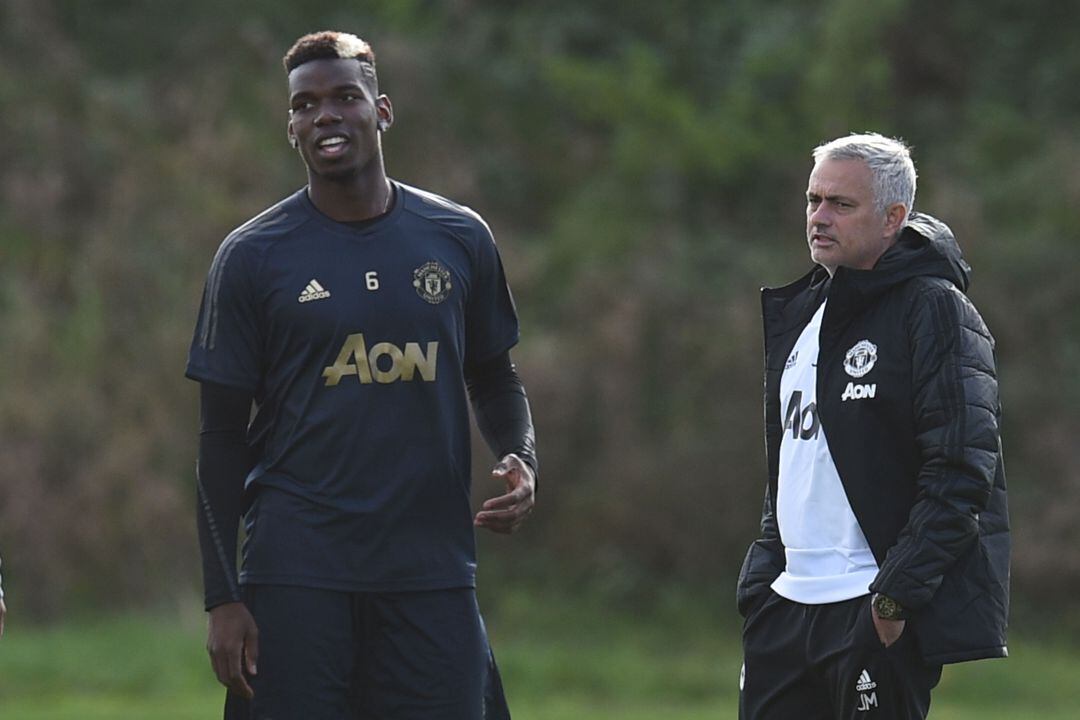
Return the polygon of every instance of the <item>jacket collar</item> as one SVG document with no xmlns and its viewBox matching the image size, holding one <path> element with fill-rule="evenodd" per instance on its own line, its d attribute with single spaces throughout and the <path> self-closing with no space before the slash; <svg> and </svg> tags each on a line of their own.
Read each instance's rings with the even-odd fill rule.
<svg viewBox="0 0 1080 720">
<path fill-rule="evenodd" d="M 963 258 L 959 246 L 951 230 L 945 223 L 923 213 L 912 213 L 898 240 L 885 252 L 871 270 L 857 270 L 841 267 L 830 280 L 826 269 L 818 266 L 791 284 L 778 288 L 762 288 L 763 315 L 769 331 L 779 333 L 806 322 L 827 294 L 830 300 L 823 326 L 839 324 L 890 289 L 915 277 L 925 276 L 946 278 L 964 292 L 969 287 L 971 268 Z"/>
<path fill-rule="evenodd" d="M 834 278 L 836 285 L 849 286 L 856 296 L 862 299 L 872 299 L 893 287 L 915 277 L 924 276 L 939 277 L 950 281 L 963 291 L 969 286 L 971 268 L 963 258 L 958 244 L 950 228 L 935 218 L 919 213 L 914 212 L 897 240 L 881 257 L 871 270 L 855 270 L 848 268 L 838 268 Z"/>
</svg>

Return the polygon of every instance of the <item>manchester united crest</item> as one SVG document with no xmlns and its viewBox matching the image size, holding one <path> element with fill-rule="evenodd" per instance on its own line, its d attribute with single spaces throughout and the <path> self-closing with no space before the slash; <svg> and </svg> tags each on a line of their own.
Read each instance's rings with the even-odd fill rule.
<svg viewBox="0 0 1080 720">
<path fill-rule="evenodd" d="M 414 270 L 413 276 L 413 284 L 419 296 L 430 304 L 439 304 L 447 298 L 452 288 L 450 271 L 436 261 L 430 261 Z"/>
<path fill-rule="evenodd" d="M 877 346 L 868 340 L 863 339 L 847 351 L 844 361 L 844 369 L 851 377 L 861 378 L 871 371 L 877 361 Z"/>
</svg>

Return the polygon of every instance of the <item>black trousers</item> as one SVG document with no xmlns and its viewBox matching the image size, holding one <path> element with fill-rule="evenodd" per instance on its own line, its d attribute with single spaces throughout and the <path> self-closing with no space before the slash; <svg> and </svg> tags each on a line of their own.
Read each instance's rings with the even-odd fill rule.
<svg viewBox="0 0 1080 720">
<path fill-rule="evenodd" d="M 929 666 L 923 662 L 914 634 L 906 629 L 897 642 L 887 648 L 880 642 L 873 624 L 869 595 L 838 603 L 809 605 L 792 602 L 772 592 L 747 615 L 743 631 L 744 663 L 740 685 L 739 718 L 743 720 L 923 720 L 929 711 L 931 691 L 940 680 L 941 665 Z"/>
</svg>

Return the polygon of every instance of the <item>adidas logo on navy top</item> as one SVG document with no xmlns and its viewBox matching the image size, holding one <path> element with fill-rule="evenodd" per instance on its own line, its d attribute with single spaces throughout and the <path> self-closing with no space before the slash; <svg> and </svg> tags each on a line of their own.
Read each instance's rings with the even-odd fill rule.
<svg viewBox="0 0 1080 720">
<path fill-rule="evenodd" d="M 330 292 L 324 289 L 316 279 L 312 279 L 298 297 L 298 301 L 302 303 L 331 297 Z"/>
<path fill-rule="evenodd" d="M 871 678 L 867 670 L 863 669 L 856 683 L 856 690 L 860 692 L 876 688 L 877 684 Z"/>
</svg>

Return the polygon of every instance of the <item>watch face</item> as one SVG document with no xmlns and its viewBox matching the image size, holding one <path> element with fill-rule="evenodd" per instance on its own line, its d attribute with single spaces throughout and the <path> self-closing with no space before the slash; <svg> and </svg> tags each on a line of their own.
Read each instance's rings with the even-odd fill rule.
<svg viewBox="0 0 1080 720">
<path fill-rule="evenodd" d="M 873 603 L 876 611 L 881 618 L 891 620 L 899 619 L 902 611 L 898 603 L 891 598 L 883 595 L 877 595 L 874 599 Z"/>
</svg>

